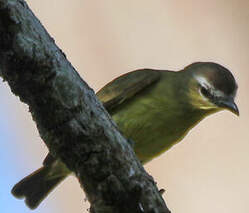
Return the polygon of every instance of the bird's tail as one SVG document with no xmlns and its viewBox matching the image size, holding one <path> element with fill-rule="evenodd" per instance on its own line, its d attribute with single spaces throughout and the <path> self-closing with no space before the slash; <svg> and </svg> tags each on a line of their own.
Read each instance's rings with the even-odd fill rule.
<svg viewBox="0 0 249 213">
<path fill-rule="evenodd" d="M 25 202 L 28 207 L 32 209 L 35 209 L 40 203 L 49 193 L 51 191 L 66 177 L 67 177 L 68 173 L 61 172 L 60 170 L 57 170 L 52 167 L 51 167 L 44 166 L 34 172 L 23 179 L 14 186 L 11 192 L 17 198 L 25 198 Z"/>
</svg>

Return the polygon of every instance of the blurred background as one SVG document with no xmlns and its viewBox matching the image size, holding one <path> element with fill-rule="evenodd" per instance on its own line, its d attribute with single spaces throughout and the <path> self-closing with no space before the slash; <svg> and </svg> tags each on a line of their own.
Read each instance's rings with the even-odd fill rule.
<svg viewBox="0 0 249 213">
<path fill-rule="evenodd" d="M 146 165 L 147 171 L 155 178 L 159 188 L 167 189 L 164 197 L 172 213 L 207 213 L 211 212 L 228 213 L 249 213 L 249 138 L 249 101 L 248 96 L 249 84 L 249 59 L 249 0 L 183 0 L 106 0 L 98 1 L 76 0 L 72 1 L 62 0 L 28 0 L 29 5 L 66 55 L 85 81 L 96 91 L 115 77 L 138 68 L 152 68 L 178 70 L 193 62 L 200 61 L 212 61 L 220 63 L 232 71 L 239 85 L 237 100 L 240 111 L 240 118 L 226 111 L 211 116 L 203 121 L 187 135 L 183 142 L 175 146 L 169 151 Z M 39 167 L 47 153 L 47 149 L 41 140 L 37 130 L 26 105 L 22 104 L 17 97 L 11 94 L 9 87 L 6 83 L 0 82 L 0 145 L 0 165 L 1 169 L 0 184 L 0 212 L 11 213 L 27 213 L 32 212 L 25 205 L 23 201 L 15 199 L 10 193 L 12 186 L 21 179 Z M 49 196 L 34 212 L 47 213 L 87 212 L 89 205 L 84 199 L 84 195 L 75 177 L 70 177 L 55 189 Z"/>
</svg>

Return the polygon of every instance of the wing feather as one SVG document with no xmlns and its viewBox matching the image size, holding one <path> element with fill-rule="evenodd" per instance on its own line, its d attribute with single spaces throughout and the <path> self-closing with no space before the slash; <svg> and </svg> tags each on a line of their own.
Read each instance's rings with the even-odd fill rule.
<svg viewBox="0 0 249 213">
<path fill-rule="evenodd" d="M 159 70 L 143 69 L 141 70 L 136 70 L 120 76 L 109 83 L 100 90 L 96 94 L 99 99 L 103 104 L 105 108 L 109 111 L 113 109 L 132 97 L 143 90 L 145 88 L 155 83 L 156 82 L 160 79 L 161 73 Z"/>
</svg>

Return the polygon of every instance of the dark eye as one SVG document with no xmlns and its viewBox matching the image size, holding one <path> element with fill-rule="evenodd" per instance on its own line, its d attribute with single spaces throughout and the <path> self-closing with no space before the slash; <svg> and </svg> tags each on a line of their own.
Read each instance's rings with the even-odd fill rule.
<svg viewBox="0 0 249 213">
<path fill-rule="evenodd" d="M 201 92 L 204 96 L 208 98 L 212 97 L 212 95 L 208 89 L 204 87 L 201 87 Z"/>
</svg>

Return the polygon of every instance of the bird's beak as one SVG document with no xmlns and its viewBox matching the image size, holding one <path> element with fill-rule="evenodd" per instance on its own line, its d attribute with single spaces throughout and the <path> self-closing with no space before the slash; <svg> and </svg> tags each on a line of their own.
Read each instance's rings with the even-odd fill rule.
<svg viewBox="0 0 249 213">
<path fill-rule="evenodd" d="M 233 98 L 229 97 L 230 98 L 225 98 L 218 101 L 219 102 L 215 104 L 218 104 L 216 105 L 222 108 L 226 109 L 230 111 L 238 116 L 239 116 L 239 110 L 236 104 L 235 103 Z"/>
</svg>

